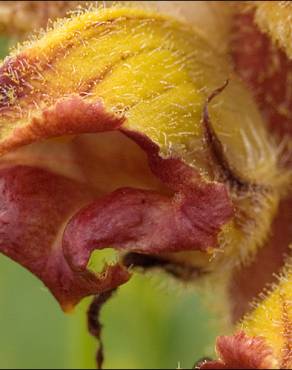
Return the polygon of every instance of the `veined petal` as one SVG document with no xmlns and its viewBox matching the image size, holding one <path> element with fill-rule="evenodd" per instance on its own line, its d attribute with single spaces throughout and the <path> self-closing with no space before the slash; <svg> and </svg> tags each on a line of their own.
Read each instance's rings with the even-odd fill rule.
<svg viewBox="0 0 292 370">
<path fill-rule="evenodd" d="M 18 147 L 28 144 L 69 134 L 78 142 L 76 135 L 115 131 L 131 139 L 146 153 L 150 169 L 157 182 L 149 181 L 150 187 L 117 186 L 114 192 L 101 197 L 96 193 L 99 180 L 97 175 L 91 183 L 96 198 L 92 204 L 72 213 L 64 235 L 63 245 L 66 259 L 73 272 L 84 273 L 91 251 L 112 245 L 119 250 L 155 254 L 200 250 L 204 252 L 204 268 L 211 270 L 223 261 L 223 270 L 228 265 L 228 272 L 237 264 L 253 255 L 266 237 L 278 204 L 282 183 L 274 146 L 269 139 L 259 114 L 249 94 L 235 76 L 223 57 L 197 32 L 188 25 L 158 13 L 130 8 L 110 8 L 93 10 L 60 22 L 40 38 L 17 49 L 0 67 L 0 153 L 4 164 Z M 214 251 L 218 247 L 224 247 L 225 253 L 215 257 L 210 269 L 205 251 Z M 95 159 L 89 148 L 83 148 L 85 157 Z M 213 94 L 228 78 L 229 84 L 217 94 Z M 89 178 L 88 168 L 83 172 Z M 234 174 L 241 180 L 236 183 Z M 226 176 L 227 169 L 232 176 Z"/>
<path fill-rule="evenodd" d="M 262 127 L 260 118 L 248 94 L 232 74 L 229 68 L 207 41 L 188 26 L 160 14 L 125 8 L 113 8 L 90 12 L 63 22 L 37 41 L 19 49 L 14 56 L 6 60 L 1 69 L 1 121 L 3 127 L 0 144 L 0 151 L 4 152 L 16 146 L 46 137 L 59 136 L 66 131 L 72 132 L 93 131 L 94 124 L 97 131 L 117 129 L 119 124 L 131 131 L 139 131 L 159 145 L 161 153 L 165 155 L 179 155 L 189 164 L 196 165 L 207 176 L 207 167 L 199 153 L 191 153 L 190 144 L 196 149 L 202 138 L 202 128 L 200 124 L 203 106 L 207 97 L 230 76 L 230 84 L 212 105 L 221 105 L 220 109 L 210 106 L 214 127 L 226 149 L 230 162 L 240 173 L 242 166 L 248 166 L 248 180 L 254 180 L 262 164 L 260 159 L 264 156 L 273 170 L 272 148 Z M 57 125 L 46 121 L 51 111 L 66 115 L 66 109 L 73 109 L 75 103 L 78 107 L 72 112 L 82 111 L 81 117 L 85 110 L 96 116 L 96 122 L 102 121 L 95 109 L 100 109 L 102 105 L 115 122 L 104 127 L 92 122 L 91 129 L 75 116 L 68 122 L 64 122 L 63 130 Z M 231 123 L 238 121 L 246 137 Z M 232 110 L 234 95 L 238 98 L 237 109 Z M 76 127 L 71 128 L 73 118 L 77 118 Z M 251 151 L 247 153 L 247 139 L 250 143 Z M 123 118 L 118 124 L 116 115 Z M 90 116 L 83 119 L 89 121 L 94 119 Z M 260 142 L 255 135 L 262 136 Z"/>
</svg>

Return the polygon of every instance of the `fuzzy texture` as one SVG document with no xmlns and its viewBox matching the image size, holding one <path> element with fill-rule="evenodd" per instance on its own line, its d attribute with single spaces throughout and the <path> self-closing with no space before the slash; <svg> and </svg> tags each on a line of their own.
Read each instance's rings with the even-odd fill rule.
<svg viewBox="0 0 292 370">
<path fill-rule="evenodd" d="M 182 61 L 189 49 L 184 40 L 185 35 L 190 39 L 193 33 L 183 25 L 160 15 L 139 10 L 118 8 L 106 10 L 101 9 L 80 15 L 57 26 L 42 38 L 19 50 L 18 54 L 7 59 L 0 69 L 1 93 L 0 105 L 2 128 L 0 135 L 0 152 L 6 153 L 24 145 L 57 136 L 116 131 L 131 138 L 147 154 L 150 169 L 159 184 L 153 191 L 132 188 L 122 189 L 100 198 L 99 177 L 96 182 L 86 183 L 86 168 L 81 157 L 64 164 L 65 181 L 78 180 L 90 196 L 79 202 L 70 212 L 63 199 L 49 200 L 50 189 L 39 189 L 40 207 L 35 200 L 36 223 L 43 233 L 39 238 L 44 240 L 40 248 L 30 244 L 28 235 L 32 235 L 29 222 L 18 228 L 21 219 L 7 213 L 2 232 L 4 242 L 1 246 L 2 252 L 21 263 L 41 278 L 51 290 L 63 307 L 73 306 L 85 295 L 98 293 L 114 288 L 130 276 L 118 263 L 104 272 L 104 279 L 96 277 L 87 271 L 87 265 L 93 248 L 102 249 L 112 245 L 118 250 L 127 250 L 155 254 L 185 250 L 205 250 L 218 247 L 217 237 L 222 228 L 231 219 L 233 208 L 228 190 L 225 185 L 207 178 L 186 159 L 182 149 L 169 153 L 169 145 L 181 147 L 200 134 L 199 120 L 194 130 L 190 130 L 189 116 L 199 118 L 199 106 L 201 98 L 189 75 L 187 66 L 181 71 L 174 68 L 173 63 Z M 139 115 L 138 102 L 144 96 L 144 104 L 154 96 L 165 98 L 158 105 L 175 123 L 172 127 L 165 124 L 163 115 L 156 123 L 155 130 L 149 130 L 149 126 L 135 116 Z M 18 188 L 11 187 L 11 197 L 5 198 L 7 192 L 3 192 L 3 204 L 16 196 L 18 213 L 31 212 L 32 207 L 24 194 L 17 192 L 29 180 L 35 185 L 34 175 L 35 167 L 29 167 L 32 172 L 31 180 L 17 175 Z M 34 155 L 24 150 L 27 156 L 9 154 L 2 159 L 4 165 L 21 164 L 27 158 L 26 165 L 33 160 L 41 167 L 46 167 L 50 152 L 37 162 Z M 58 203 L 63 204 L 65 214 L 59 218 L 52 216 L 55 221 L 52 235 L 45 232 L 45 213 L 53 212 Z M 155 50 L 165 35 L 160 30 L 161 24 L 166 28 L 174 41 L 173 52 L 183 47 L 178 56 L 167 50 Z M 125 87 L 120 83 L 129 78 L 128 66 L 136 62 L 147 49 L 153 49 L 153 59 L 137 65 L 137 70 L 130 70 L 129 84 Z M 69 285 L 67 269 L 72 275 L 72 280 L 82 278 L 89 283 L 90 287 L 79 285 L 77 294 Z M 185 94 L 181 96 L 183 105 L 172 103 L 178 98 L 173 93 L 182 86 Z M 147 81 L 141 77 L 150 64 L 154 75 Z M 45 272 L 43 264 L 53 265 L 54 261 L 60 267 L 55 271 L 51 268 Z M 60 192 L 71 198 L 69 189 L 60 184 Z M 94 200 L 91 206 L 75 215 L 78 208 L 82 209 L 84 204 Z M 173 72 L 163 80 L 160 79 L 166 68 Z M 130 34 L 130 40 L 120 43 L 126 34 Z M 149 39 L 144 36 L 151 31 L 154 38 Z M 110 44 L 113 51 L 110 56 L 106 52 Z M 72 64 L 73 59 L 74 74 L 69 74 Z M 149 120 L 154 112 L 148 108 Z M 56 259 L 50 250 L 58 251 Z M 11 232 L 16 227 L 21 235 Z M 180 135 L 183 127 L 187 135 Z M 159 69 L 155 64 L 156 60 L 161 64 Z M 36 153 L 43 153 L 40 146 Z M 156 217 L 161 221 L 157 226 Z M 76 32 L 81 34 L 76 40 Z M 57 170 L 52 164 L 53 173 Z M 16 172 L 22 168 L 14 167 Z M 131 35 L 134 30 L 135 40 Z M 70 147 L 72 138 L 68 140 Z"/>
<path fill-rule="evenodd" d="M 292 294 L 292 273 L 291 254 L 289 259 L 288 257 L 284 267 L 278 277 L 277 281 L 268 289 L 263 297 L 256 302 L 256 308 L 241 321 L 240 325 L 241 329 L 251 336 L 256 335 L 264 337 L 267 344 L 269 346 L 273 349 L 273 354 L 275 361 L 279 368 L 284 369 L 290 369 L 292 365 L 292 335 L 291 331 L 292 325 L 292 304 L 291 300 Z"/>
<path fill-rule="evenodd" d="M 216 348 L 219 359 L 218 361 L 207 361 L 199 365 L 198 368 L 203 369 L 210 369 L 214 368 L 227 369 L 290 369 L 292 364 L 292 339 L 291 335 L 292 319 L 292 306 L 291 302 L 292 292 L 291 278 L 292 279 L 291 257 L 286 264 L 273 287 L 266 293 L 265 297 L 258 300 L 256 308 L 242 320 L 239 326 L 240 330 L 238 333 L 231 336 L 222 336 L 217 338 Z"/>
<path fill-rule="evenodd" d="M 197 367 L 200 369 L 270 369 L 274 368 L 275 364 L 272 357 L 272 349 L 266 345 L 265 340 L 260 337 L 247 337 L 244 332 L 240 332 L 230 337 L 222 336 L 217 339 L 216 347 L 219 358 L 219 361 L 206 361 Z"/>
<path fill-rule="evenodd" d="M 180 257 L 176 252 L 199 250 L 203 252 L 201 256 L 191 254 L 186 257 L 190 266 L 205 271 L 224 271 L 226 276 L 232 273 L 234 266 L 249 261 L 263 244 L 276 211 L 285 179 L 278 167 L 274 144 L 269 140 L 260 116 L 249 94 L 233 73 L 225 58 L 195 29 L 174 19 L 155 12 L 132 8 L 115 7 L 109 9 L 97 8 L 58 22 L 44 35 L 16 49 L 0 68 L 1 91 L 0 108 L 0 152 L 5 155 L 2 160 L 12 163 L 31 165 L 31 161 L 42 167 L 57 171 L 92 188 L 97 199 L 89 209 L 91 217 L 84 220 L 82 210 L 68 225 L 64 242 L 65 256 L 74 269 L 85 269 L 93 247 L 103 248 L 112 243 L 119 249 L 155 254 L 170 253 L 173 261 Z M 112 170 L 105 177 L 98 171 L 106 172 L 98 159 L 105 157 L 100 142 L 79 136 L 86 133 L 96 133 L 116 131 L 128 137 L 145 152 L 149 167 L 144 164 L 144 175 L 138 170 L 139 165 L 130 161 L 136 171 L 125 171 L 129 177 L 116 176 L 117 182 L 111 184 Z M 17 147 L 62 135 L 76 135 L 63 141 L 61 153 L 68 153 L 60 171 L 50 160 L 50 146 L 55 149 L 59 146 L 54 142 L 32 146 L 13 157 Z M 229 85 L 212 99 L 207 98 L 229 78 Z M 115 210 L 111 228 L 107 228 L 106 220 L 111 209 Z M 246 184 L 242 188 L 232 180 L 234 174 Z M 123 216 L 128 209 L 134 210 L 129 219 Z M 159 228 L 164 230 L 164 238 L 157 238 Z M 118 155 L 112 150 L 113 159 L 109 163 L 116 163 Z M 229 169 L 229 176 L 222 176 L 222 168 Z M 120 166 L 125 166 L 131 156 L 130 152 Z M 74 245 L 70 233 L 79 235 Z M 101 198 L 108 189 L 117 191 Z M 33 151 L 44 159 L 36 160 Z M 217 249 L 223 249 L 224 253 L 214 254 Z M 210 252 L 215 255 L 209 264 Z M 159 224 L 153 221 L 159 214 Z M 98 144 L 93 149 L 89 142 Z M 89 233 L 87 239 L 84 230 Z"/>
<path fill-rule="evenodd" d="M 93 251 L 111 246 L 127 256 L 147 255 L 144 260 L 166 267 L 177 275 L 175 266 L 184 267 L 202 277 L 211 274 L 216 288 L 223 284 L 225 310 L 231 303 L 229 292 L 235 268 L 244 267 L 260 255 L 258 251 L 266 246 L 271 226 L 279 209 L 280 199 L 287 190 L 288 176 L 285 169 L 279 168 L 276 145 L 265 129 L 262 118 L 249 92 L 234 73 L 224 50 L 219 50 L 197 29 L 154 11 L 121 7 L 108 9 L 96 8 L 58 22 L 46 33 L 19 47 L 4 61 L 0 69 L 0 149 L 3 168 L 0 179 L 4 185 L 1 194 L 5 211 L 1 215 L 3 242 L 0 246 L 1 251 L 25 266 L 44 281 L 65 309 L 74 305 L 85 295 L 107 293 L 129 279 L 127 257 L 105 269 L 105 274 L 98 275 L 88 271 L 88 262 Z M 260 339 L 250 339 L 241 334 L 232 338 L 218 339 L 219 364 L 225 366 L 243 364 L 260 368 L 266 365 L 269 351 Z M 36 192 L 28 197 L 26 191 L 42 183 Z M 35 223 L 23 218 L 32 213 Z M 244 60 L 238 55 L 239 65 Z M 283 252 L 282 244 L 277 250 Z M 255 355 L 255 349 L 262 353 Z"/>
</svg>

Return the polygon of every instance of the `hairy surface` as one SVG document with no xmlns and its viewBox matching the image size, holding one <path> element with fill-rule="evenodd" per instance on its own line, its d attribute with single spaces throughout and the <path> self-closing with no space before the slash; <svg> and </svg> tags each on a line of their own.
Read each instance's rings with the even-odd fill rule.
<svg viewBox="0 0 292 370">
<path fill-rule="evenodd" d="M 292 306 L 291 302 L 292 292 L 291 277 L 292 279 L 291 258 L 286 264 L 282 272 L 279 276 L 277 282 L 264 298 L 257 302 L 257 307 L 248 315 L 244 318 L 239 326 L 240 331 L 232 336 L 224 336 L 218 337 L 216 347 L 219 361 L 207 361 L 199 366 L 200 369 L 210 369 L 214 368 L 223 369 L 290 369 L 292 364 L 292 339 L 291 335 L 292 317 Z"/>
<path fill-rule="evenodd" d="M 225 312 L 233 312 L 233 319 L 238 320 L 248 309 L 248 304 L 265 286 L 273 272 L 277 272 L 289 252 L 291 213 L 288 206 L 289 170 L 279 164 L 281 150 L 265 128 L 264 120 L 281 137 L 290 135 L 290 62 L 284 52 L 276 49 L 267 36 L 258 29 L 260 9 L 238 14 L 233 18 L 234 7 L 226 3 L 220 9 L 214 1 L 208 6 L 193 2 L 190 6 L 201 10 L 194 17 L 190 15 L 186 4 L 166 5 L 157 1 L 155 8 L 173 14 L 172 6 L 179 11 L 176 16 L 186 23 L 153 10 L 153 5 L 137 6 L 94 7 L 57 22 L 47 32 L 16 48 L 0 67 L 0 194 L 2 211 L 0 217 L 1 251 L 27 268 L 41 279 L 52 292 L 65 310 L 69 310 L 86 295 L 98 295 L 89 312 L 89 330 L 100 339 L 100 323 L 96 320 L 103 302 L 118 286 L 129 280 L 131 267 L 163 269 L 173 276 L 185 280 L 197 278 L 200 283 L 208 274 L 217 296 L 216 307 L 223 299 Z M 279 285 L 250 317 L 261 315 L 260 308 L 280 307 L 280 298 L 285 293 L 280 319 L 284 322 L 281 332 L 263 328 L 249 318 L 244 321 L 243 331 L 231 337 L 219 337 L 217 344 L 219 358 L 218 362 L 203 364 L 201 369 L 216 365 L 220 368 L 262 368 L 280 364 L 285 368 L 291 364 L 289 331 L 290 323 L 289 287 L 291 266 L 287 266 Z M 110 247 L 117 251 L 117 260 L 98 274 L 87 268 L 93 251 Z M 220 22 L 225 24 L 214 38 L 210 35 Z M 230 31 L 235 20 L 234 36 L 230 51 Z M 206 26 L 199 29 L 201 13 Z M 256 48 L 251 48 L 251 40 L 256 40 Z M 234 66 L 244 82 L 233 72 Z M 98 362 L 103 362 L 100 351 Z M 253 281 L 252 274 L 259 276 Z"/>
<path fill-rule="evenodd" d="M 244 332 L 240 332 L 231 337 L 223 336 L 217 339 L 216 347 L 219 358 L 219 361 L 207 361 L 198 366 L 199 369 L 270 369 L 275 367 L 275 363 L 272 357 L 272 349 L 266 344 L 264 339 L 260 337 L 247 337 Z"/>
</svg>

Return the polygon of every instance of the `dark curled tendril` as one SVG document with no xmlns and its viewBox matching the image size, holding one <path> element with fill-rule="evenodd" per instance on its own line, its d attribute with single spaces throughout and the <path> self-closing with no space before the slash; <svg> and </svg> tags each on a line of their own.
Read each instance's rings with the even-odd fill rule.
<svg viewBox="0 0 292 370">
<path fill-rule="evenodd" d="M 204 131 L 204 137 L 212 158 L 212 162 L 216 165 L 221 180 L 229 184 L 231 188 L 239 192 L 246 192 L 252 190 L 256 191 L 258 190 L 265 191 L 269 190 L 267 187 L 261 184 L 252 183 L 247 180 L 241 178 L 241 177 L 230 165 L 228 160 L 225 155 L 223 146 L 216 133 L 213 127 L 209 113 L 209 104 L 219 95 L 226 89 L 230 81 L 227 79 L 222 86 L 213 91 L 206 101 L 203 109 L 202 122 L 203 127 Z"/>
<path fill-rule="evenodd" d="M 99 347 L 96 354 L 96 363 L 97 369 L 102 369 L 104 361 L 104 347 L 101 336 L 102 334 L 102 330 L 103 326 L 100 321 L 100 316 L 101 310 L 104 305 L 110 299 L 117 289 L 110 290 L 94 297 L 92 303 L 91 303 L 87 312 L 87 321 L 88 329 L 91 335 L 96 338 L 99 344 Z"/>
<path fill-rule="evenodd" d="M 176 261 L 172 261 L 166 258 L 161 256 L 147 255 L 139 253 L 132 252 L 126 254 L 123 259 L 123 265 L 128 268 L 140 268 L 145 271 L 155 269 L 161 269 L 170 275 L 177 279 L 184 281 L 190 281 L 195 279 L 205 274 L 206 272 L 196 267 L 190 266 L 182 262 Z"/>
</svg>

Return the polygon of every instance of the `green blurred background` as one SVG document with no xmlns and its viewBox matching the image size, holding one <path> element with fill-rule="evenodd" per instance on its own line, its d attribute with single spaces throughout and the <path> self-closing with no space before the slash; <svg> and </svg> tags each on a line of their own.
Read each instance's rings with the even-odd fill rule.
<svg viewBox="0 0 292 370">
<path fill-rule="evenodd" d="M 181 289 L 163 277 L 153 279 L 146 276 L 136 275 L 129 283 L 121 288 L 118 293 L 102 310 L 102 320 L 104 324 L 105 368 L 191 368 L 196 360 L 206 355 L 214 345 L 215 331 L 211 324 L 211 316 L 193 291 Z M 74 314 L 67 315 L 63 314 L 56 302 L 39 281 L 27 271 L 5 257 L 0 256 L 0 368 L 94 368 L 94 355 L 97 343 L 87 334 L 85 313 L 89 301 L 78 306 Z M 3 37 L 0 41 L 1 56 L 4 57 L 7 52 L 8 40 Z"/>
</svg>

